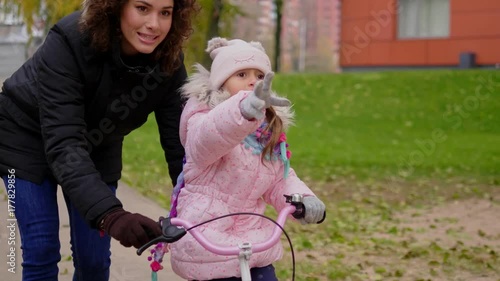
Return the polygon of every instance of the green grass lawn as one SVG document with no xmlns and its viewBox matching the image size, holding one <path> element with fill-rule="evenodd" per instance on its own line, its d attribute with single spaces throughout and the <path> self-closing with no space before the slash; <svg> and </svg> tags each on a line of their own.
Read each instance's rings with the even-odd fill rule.
<svg viewBox="0 0 500 281">
<path fill-rule="evenodd" d="M 473 178 L 481 182 L 497 182 L 500 170 L 500 72 L 495 70 L 471 71 L 424 71 L 367 73 L 279 75 L 274 79 L 273 88 L 293 101 L 296 114 L 296 125 L 289 130 L 288 137 L 292 154 L 291 163 L 300 176 L 308 180 L 326 182 L 342 177 L 352 178 L 360 180 L 401 178 L 408 180 L 423 178 L 445 179 L 450 177 Z M 163 187 L 170 186 L 165 160 L 159 144 L 157 128 L 152 115 L 147 123 L 126 138 L 124 146 L 124 181 L 147 192 L 150 188 L 169 191 Z"/>
<path fill-rule="evenodd" d="M 498 207 L 500 193 L 500 71 L 494 70 L 446 71 L 420 71 L 365 73 L 278 75 L 274 80 L 273 89 L 291 99 L 296 113 L 296 125 L 289 130 L 288 139 L 292 153 L 291 164 L 299 175 L 327 204 L 327 220 L 321 225 L 286 224 L 297 255 L 297 280 L 478 280 L 498 280 L 494 276 L 500 276 L 500 235 L 481 230 L 471 233 L 456 225 L 457 219 L 450 213 L 449 218 L 416 228 L 406 226 L 403 221 L 420 218 L 430 207 L 454 200 L 483 199 Z M 167 207 L 171 186 L 155 123 L 152 117 L 144 126 L 127 137 L 124 144 L 124 159 L 123 180 Z M 291 262 L 290 253 L 286 253 L 283 260 L 275 264 L 280 280 L 291 280 Z M 471 238 L 487 238 L 482 245 L 471 245 Z M 447 236 L 435 240 L 431 234 L 442 230 Z M 270 209 L 271 218 L 276 214 Z"/>
<path fill-rule="evenodd" d="M 291 148 L 294 153 L 293 164 L 302 174 L 309 175 L 315 180 L 328 180 L 340 176 L 346 176 L 382 178 L 394 176 L 414 177 L 475 177 L 486 180 L 491 179 L 499 174 L 500 160 L 500 71 L 426 71 L 422 72 L 391 72 L 335 75 L 303 75 L 280 77 L 276 80 L 275 89 L 287 94 L 295 104 L 297 115 L 297 126 L 290 131 Z"/>
</svg>

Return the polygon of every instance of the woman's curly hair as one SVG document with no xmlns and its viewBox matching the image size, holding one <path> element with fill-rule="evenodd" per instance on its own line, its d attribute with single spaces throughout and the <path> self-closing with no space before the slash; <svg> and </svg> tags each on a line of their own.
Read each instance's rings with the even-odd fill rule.
<svg viewBox="0 0 500 281">
<path fill-rule="evenodd" d="M 112 43 L 115 38 L 121 38 L 122 34 L 120 30 L 120 18 L 121 12 L 125 4 L 133 0 L 85 0 L 83 3 L 83 11 L 79 23 L 81 31 L 89 36 L 92 47 L 101 52 L 106 52 L 112 49 Z M 179 58 L 184 43 L 193 32 L 192 23 L 193 15 L 201 10 L 195 0 L 174 0 L 174 4 L 172 24 L 167 36 L 157 47 L 152 54 L 154 59 L 160 62 L 162 70 L 168 74 L 170 74 L 182 64 Z"/>
</svg>

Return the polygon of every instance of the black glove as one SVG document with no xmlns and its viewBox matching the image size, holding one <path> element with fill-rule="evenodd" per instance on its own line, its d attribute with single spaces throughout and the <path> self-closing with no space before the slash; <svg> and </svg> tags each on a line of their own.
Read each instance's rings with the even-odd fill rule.
<svg viewBox="0 0 500 281">
<path fill-rule="evenodd" d="M 135 213 L 133 214 L 120 208 L 112 211 L 109 214 L 105 215 L 100 225 L 102 229 L 112 237 L 119 241 L 122 246 L 129 247 L 133 246 L 136 248 L 140 247 L 153 239 L 162 235 L 162 230 L 160 224 L 145 216 Z"/>
</svg>

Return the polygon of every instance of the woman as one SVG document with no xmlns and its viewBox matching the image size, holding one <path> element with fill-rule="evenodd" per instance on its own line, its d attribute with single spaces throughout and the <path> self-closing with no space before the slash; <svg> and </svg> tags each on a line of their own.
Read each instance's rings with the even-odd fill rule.
<svg viewBox="0 0 500 281">
<path fill-rule="evenodd" d="M 110 236 L 118 240 L 122 245 L 138 247 L 161 234 L 160 226 L 150 218 L 125 211 L 115 194 L 122 167 L 122 142 L 126 135 L 146 122 L 149 114 L 154 111 L 171 178 L 176 179 L 182 168 L 183 149 L 179 140 L 179 123 L 181 111 L 181 100 L 178 90 L 183 84 L 187 75 L 183 62 L 182 45 L 191 33 L 191 17 L 198 9 L 194 0 L 84 0 L 82 11 L 66 16 L 51 28 L 43 44 L 32 57 L 4 83 L 0 97 L 0 171 L 9 194 L 15 194 L 15 212 L 21 237 L 23 256 L 23 280 L 57 280 L 58 270 L 57 264 L 60 260 L 59 223 L 56 195 L 58 184 L 62 187 L 70 218 L 72 251 L 75 268 L 74 280 L 109 280 Z"/>
</svg>

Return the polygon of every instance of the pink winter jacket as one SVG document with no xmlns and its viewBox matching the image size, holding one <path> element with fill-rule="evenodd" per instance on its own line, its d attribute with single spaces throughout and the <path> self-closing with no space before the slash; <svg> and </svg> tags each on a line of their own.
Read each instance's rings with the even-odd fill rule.
<svg viewBox="0 0 500 281">
<path fill-rule="evenodd" d="M 237 212 L 250 212 L 263 214 L 267 204 L 271 204 L 278 212 L 287 205 L 284 199 L 283 194 L 299 193 L 307 195 L 314 195 L 312 191 L 297 177 L 293 169 L 289 170 L 288 178 L 284 179 L 284 164 L 278 160 L 261 162 L 261 154 L 255 154 L 252 148 L 245 145 L 243 139 L 257 129 L 262 121 L 247 121 L 241 114 L 239 104 L 249 93 L 243 91 L 231 97 L 225 92 L 204 92 L 207 72 L 198 65 L 199 73 L 194 75 L 184 88 L 184 95 L 189 97 L 181 118 L 180 129 L 180 137 L 186 151 L 186 162 L 184 169 L 185 186 L 179 194 L 177 209 L 178 217 L 196 224 L 219 216 Z M 186 279 L 206 280 L 220 278 L 241 276 L 237 256 L 218 256 L 204 249 L 191 235 L 187 234 L 180 240 L 172 244 L 171 253 L 171 265 L 176 274 Z M 198 228 L 210 241 L 223 245 L 234 246 L 244 242 L 259 243 L 269 238 L 275 227 L 269 220 L 256 216 L 242 216 L 229 217 L 206 224 Z M 282 258 L 282 245 L 279 243 L 267 251 L 260 253 L 253 253 L 250 260 L 250 267 L 264 267 Z M 290 124 L 291 113 L 286 113 L 282 116 L 285 125 Z"/>
</svg>

